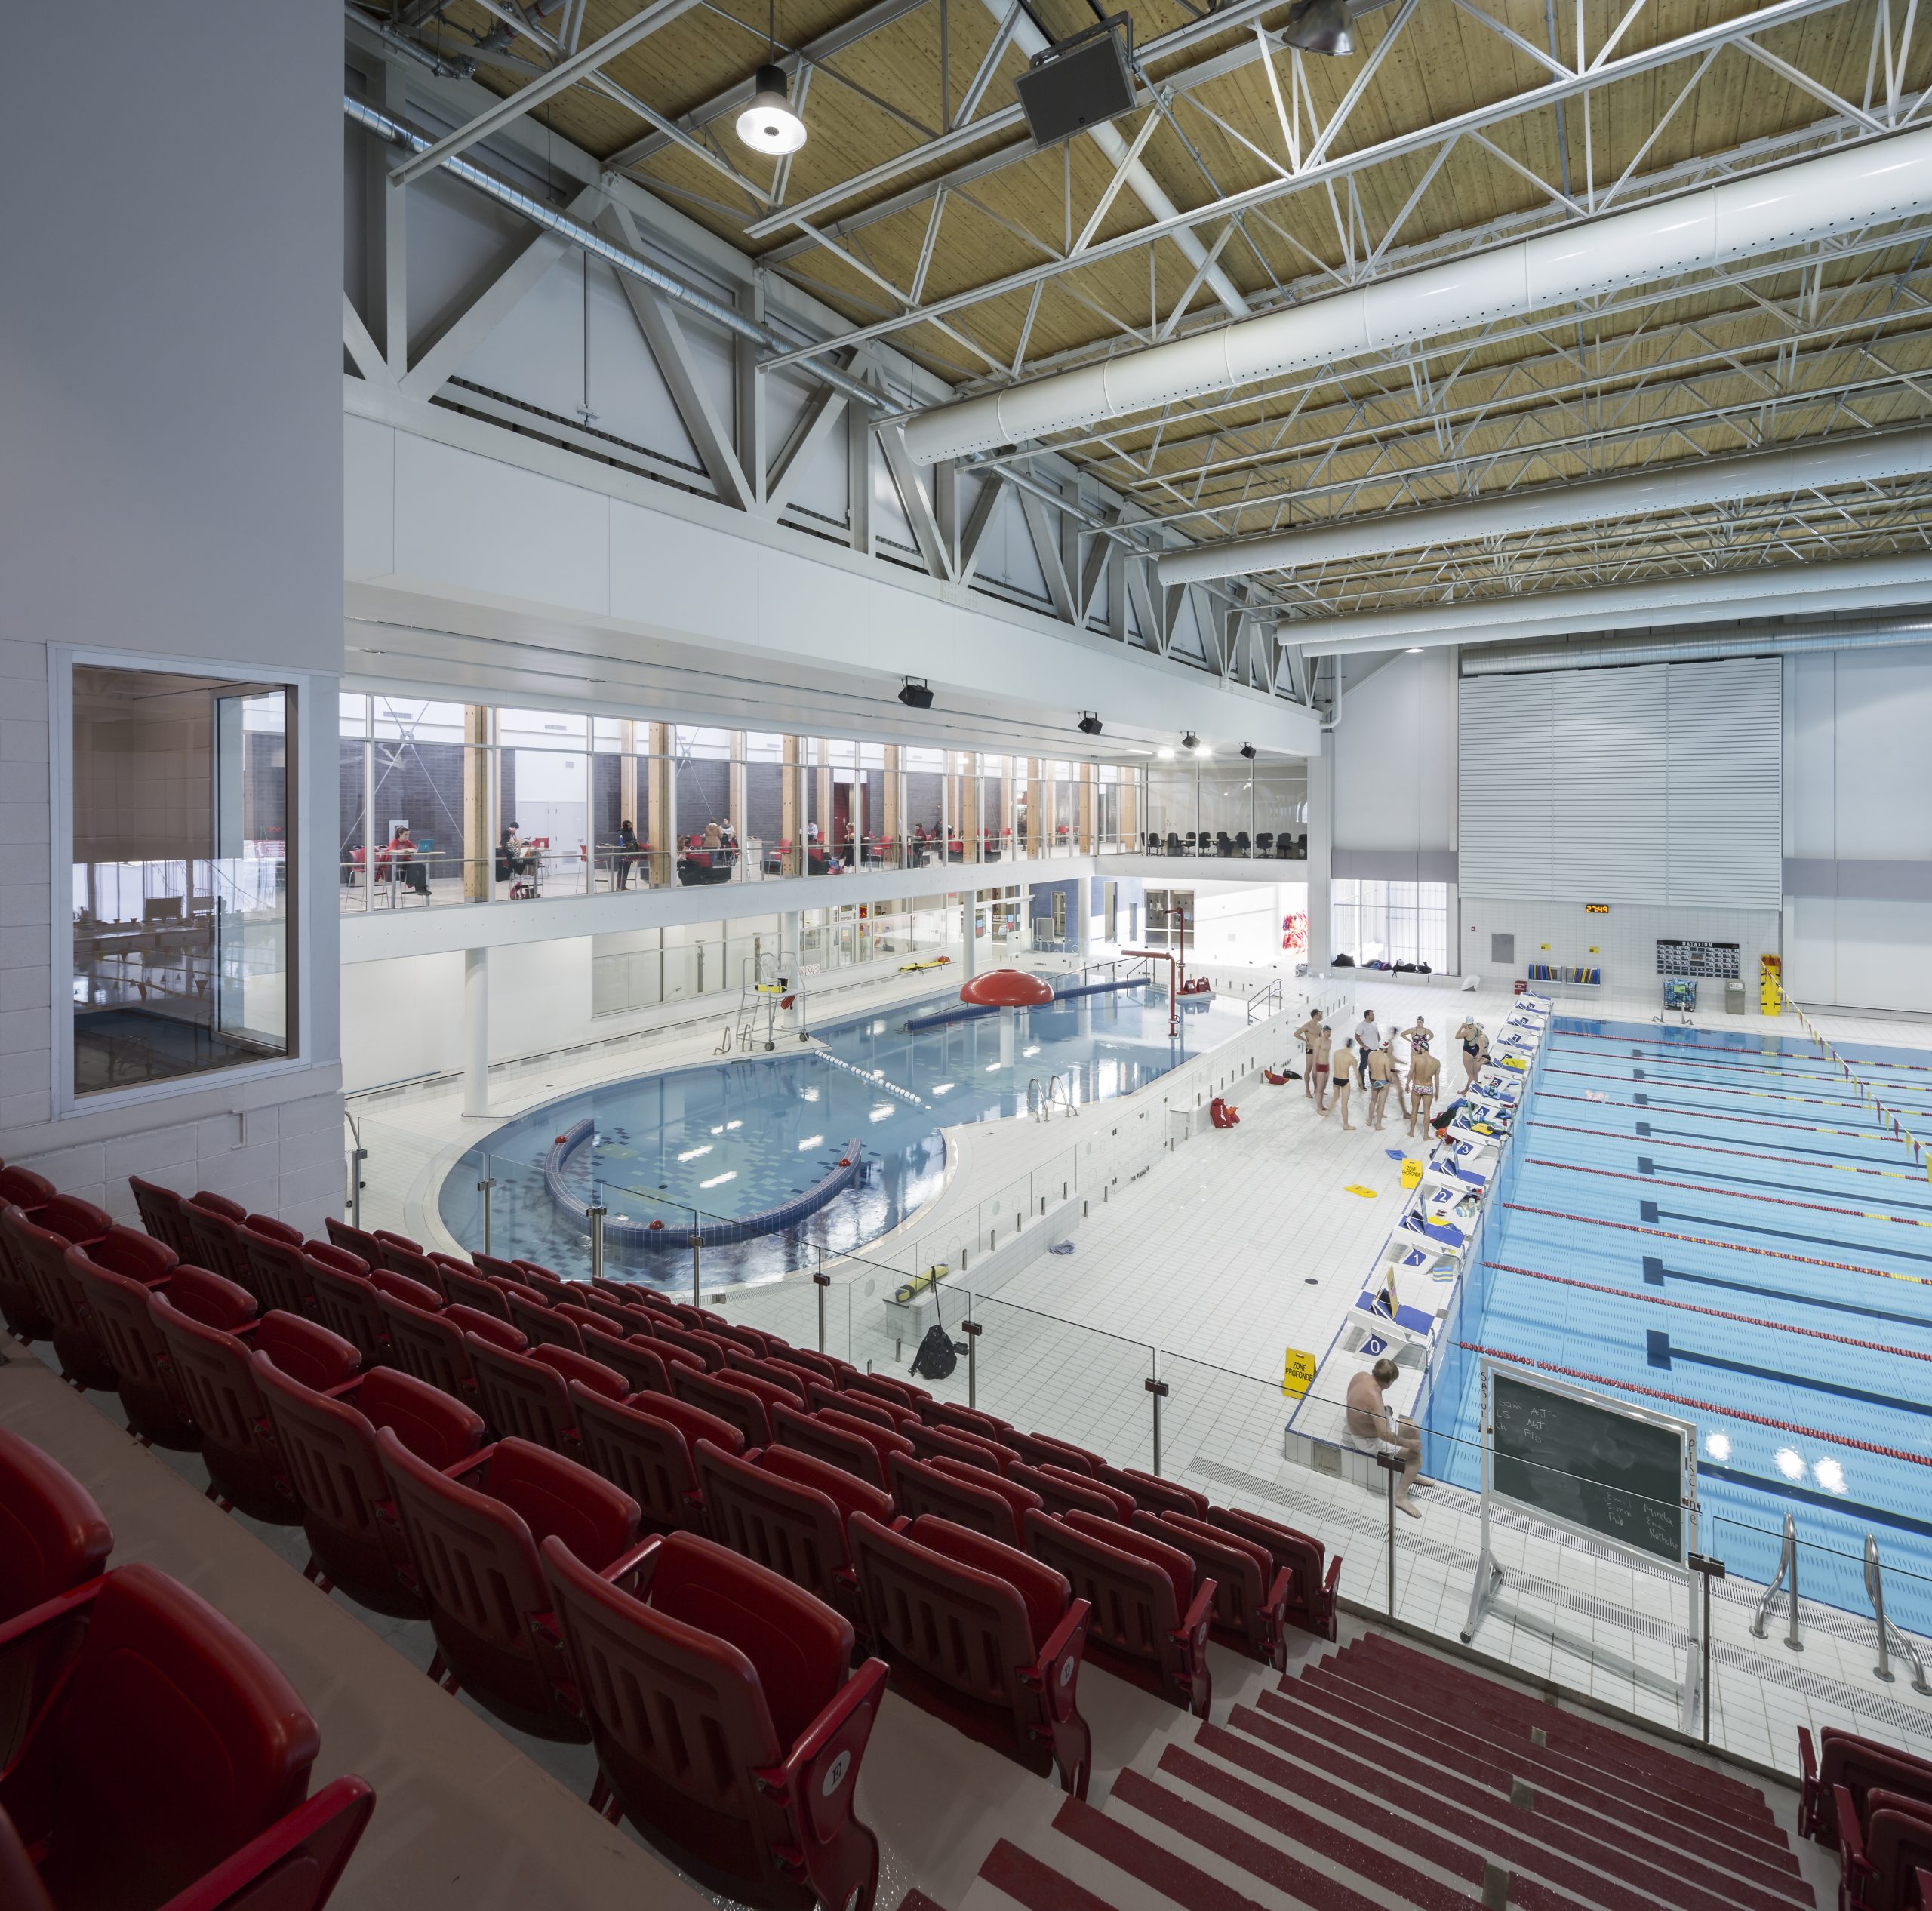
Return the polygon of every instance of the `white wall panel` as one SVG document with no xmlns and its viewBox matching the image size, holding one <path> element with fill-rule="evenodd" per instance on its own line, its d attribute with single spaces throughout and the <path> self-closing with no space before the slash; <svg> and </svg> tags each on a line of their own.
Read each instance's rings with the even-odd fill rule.
<svg viewBox="0 0 1932 1911">
<path fill-rule="evenodd" d="M 701 632 L 734 628 L 748 635 L 758 629 L 760 598 L 758 568 L 744 543 L 718 529 L 661 515 L 619 500 L 598 500 L 608 503 L 611 540 L 609 609 L 617 617 L 669 630 Z"/>
<path fill-rule="evenodd" d="M 1669 840 L 1666 805 L 1666 731 L 1659 719 L 1665 694 L 1665 666 L 1639 669 L 1574 674 L 1552 679 L 1552 896 L 1576 900 L 1629 903 L 1654 900 Z"/>
<path fill-rule="evenodd" d="M 1777 907 L 1782 891 L 1780 661 L 1774 657 L 1661 666 L 1666 679 L 1669 830 L 1666 858 L 1667 900 L 1673 904 Z M 1629 796 L 1635 801 L 1641 785 L 1632 780 Z"/>
<path fill-rule="evenodd" d="M 1544 898 L 1552 894 L 1555 679 L 1548 675 L 1466 680 L 1459 699 L 1459 885 L 1466 894 Z"/>
<path fill-rule="evenodd" d="M 1655 966 L 1655 943 L 1660 937 L 1734 942 L 1740 946 L 1740 970 L 1753 1008 L 1758 956 L 1781 950 L 1781 922 L 1779 911 L 1612 903 L 1608 915 L 1589 915 L 1581 901 L 1472 897 L 1465 891 L 1460 900 L 1462 970 L 1494 979 L 1524 975 L 1530 964 L 1600 968 L 1609 989 L 1662 995 Z M 1515 937 L 1513 964 L 1491 961 L 1491 937 L 1498 933 Z M 1724 1008 L 1721 984 L 1703 983 L 1699 1007 L 1706 1011 Z"/>
<path fill-rule="evenodd" d="M 1394 657 L 1345 694 L 1334 738 L 1335 844 L 1337 849 L 1408 853 L 1454 851 L 1457 844 L 1456 755 L 1458 659 L 1453 646 Z"/>
<path fill-rule="evenodd" d="M 1842 858 L 1932 859 L 1932 648 L 1918 647 L 1835 654 L 1835 854 Z"/>
</svg>

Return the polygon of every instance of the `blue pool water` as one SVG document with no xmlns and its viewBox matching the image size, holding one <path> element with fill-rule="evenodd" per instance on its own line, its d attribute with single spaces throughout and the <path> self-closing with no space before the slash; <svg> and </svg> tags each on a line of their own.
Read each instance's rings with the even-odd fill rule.
<svg viewBox="0 0 1932 1911">
<path fill-rule="evenodd" d="M 1932 1185 L 1856 1086 L 1805 1040 L 1558 1017 L 1546 1040 L 1514 1145 L 1513 1161 L 1463 1299 L 1457 1337 L 1513 1358 L 1542 1362 L 1697 1423 L 1703 1546 L 1748 1578 L 1770 1580 L 1786 1514 L 1796 1519 L 1804 1595 L 1868 1612 L 1860 1563 L 1866 1534 L 1875 1534 L 1885 1565 L 1888 1611 L 1911 1629 L 1932 1629 Z M 1932 1140 L 1932 1062 L 1921 1050 L 1844 1047 L 1844 1057 L 1911 1131 Z M 1432 1443 L 1431 1469 L 1478 1488 L 1476 1362 L 1451 1351 L 1429 1419 L 1459 1440 Z"/>
<path fill-rule="evenodd" d="M 702 1248 L 706 1283 L 762 1279 L 812 1264 L 818 1251 L 851 1253 L 892 1229 L 938 1189 L 945 1170 L 942 1127 L 1023 1113 L 1030 1082 L 1056 1079 L 1077 1105 L 1127 1095 L 1247 1026 L 1244 1003 L 1184 1001 L 1180 1039 L 1171 1042 L 1165 989 L 1146 984 L 1118 992 L 1072 999 L 1020 1016 L 1011 1068 L 1001 1067 L 998 1018 L 967 1020 L 908 1033 L 906 1020 L 958 1003 L 951 992 L 816 1030 L 821 1048 L 645 1076 L 564 1096 L 500 1128 L 445 1177 L 438 1201 L 445 1225 L 468 1248 L 482 1245 L 478 1182 L 487 1156 L 492 1194 L 492 1251 L 581 1272 L 589 1257 L 584 1236 L 560 1214 L 544 1180 L 544 1165 L 558 1137 L 586 1117 L 595 1123 L 595 1141 L 571 1152 L 561 1172 L 568 1192 L 580 1200 L 600 1198 L 611 1217 L 687 1229 L 698 1218 L 758 1216 L 804 1196 L 859 1145 L 858 1181 L 801 1220 L 741 1243 Z M 667 1286 L 689 1282 L 689 1251 L 642 1247 L 609 1253 L 614 1271 Z"/>
</svg>

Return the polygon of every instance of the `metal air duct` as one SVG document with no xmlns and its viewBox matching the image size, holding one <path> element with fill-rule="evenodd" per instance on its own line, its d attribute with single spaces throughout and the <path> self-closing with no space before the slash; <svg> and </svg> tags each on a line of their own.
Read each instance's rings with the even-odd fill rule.
<svg viewBox="0 0 1932 1911">
<path fill-rule="evenodd" d="M 1932 426 L 1860 434 L 1721 458 L 1684 461 L 1593 481 L 1557 484 L 1461 503 L 1383 515 L 1369 514 L 1294 531 L 1184 549 L 1161 555 L 1157 569 L 1162 585 L 1177 585 L 1276 570 L 1292 569 L 1399 551 L 1426 549 L 1542 529 L 1662 514 L 1706 505 L 1932 471 Z"/>
<path fill-rule="evenodd" d="M 1716 660 L 1732 657 L 1885 648 L 1932 642 L 1932 615 L 1906 615 L 1833 624 L 1770 628 L 1756 634 L 1744 632 L 1706 639 L 1661 632 L 1601 643 L 1464 654 L 1460 660 L 1460 675 L 1474 677 L 1672 662 Z"/>
<path fill-rule="evenodd" d="M 1923 128 L 1809 157 L 1788 166 L 1571 223 L 1531 238 L 1386 278 L 1244 322 L 917 414 L 906 425 L 906 446 L 923 464 L 1294 371 L 1304 371 L 1472 326 L 1908 217 L 1932 206 L 1932 128 Z"/>
</svg>

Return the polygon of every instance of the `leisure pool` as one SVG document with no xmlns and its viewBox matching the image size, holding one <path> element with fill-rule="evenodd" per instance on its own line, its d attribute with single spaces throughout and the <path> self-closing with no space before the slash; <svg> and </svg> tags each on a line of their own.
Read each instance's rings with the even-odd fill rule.
<svg viewBox="0 0 1932 1911">
<path fill-rule="evenodd" d="M 482 1245 L 478 1179 L 493 1178 L 491 1251 L 580 1272 L 588 1264 L 588 1243 L 569 1204 L 601 1200 L 612 1223 L 664 1223 L 665 1247 L 609 1245 L 606 1261 L 612 1272 L 669 1287 L 689 1282 L 688 1229 L 711 1220 L 742 1220 L 804 1201 L 842 1160 L 857 1162 L 857 1177 L 816 1211 L 750 1239 L 702 1248 L 706 1284 L 763 1280 L 814 1264 L 818 1254 L 850 1254 L 890 1231 L 938 1191 L 946 1168 L 943 1127 L 1023 1115 L 1031 1088 L 1084 1106 L 1129 1094 L 1247 1029 L 1246 1004 L 1206 997 L 1183 1001 L 1180 1036 L 1171 1039 L 1165 986 L 1150 982 L 1112 992 L 1067 999 L 1020 1015 L 1010 1066 L 1002 1066 L 998 1018 L 963 1020 L 912 1033 L 906 1023 L 957 1004 L 951 992 L 823 1027 L 810 1048 L 642 1076 L 557 1097 L 497 1130 L 446 1175 L 438 1200 L 443 1223 L 466 1248 Z M 558 1159 L 559 1139 L 588 1121 L 590 1138 Z"/>
</svg>

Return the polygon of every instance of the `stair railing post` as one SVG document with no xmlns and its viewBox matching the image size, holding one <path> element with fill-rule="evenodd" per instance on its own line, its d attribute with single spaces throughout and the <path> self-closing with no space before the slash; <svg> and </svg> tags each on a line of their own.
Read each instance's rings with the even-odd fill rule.
<svg viewBox="0 0 1932 1911">
<path fill-rule="evenodd" d="M 1700 1681 L 1703 1742 L 1707 1745 L 1710 1740 L 1712 1641 L 1711 1588 L 1713 1580 L 1726 1577 L 1727 1570 L 1724 1562 L 1713 1557 L 1694 1552 L 1687 1556 L 1687 1565 L 1703 1579 L 1701 1641 L 1702 1667 Z"/>
<path fill-rule="evenodd" d="M 826 1335 L 826 1293 L 831 1283 L 830 1277 L 823 1272 L 823 1251 L 820 1247 L 817 1251 L 818 1266 L 811 1278 L 817 1292 L 817 1349 L 821 1354 L 825 1352 Z"/>
<path fill-rule="evenodd" d="M 1400 1456 L 1377 1452 L 1377 1462 L 1385 1474 L 1386 1531 L 1386 1611 L 1392 1620 L 1395 1615 L 1395 1482 L 1404 1464 Z"/>
<path fill-rule="evenodd" d="M 485 1177 L 476 1184 L 481 1199 L 482 1251 L 486 1256 L 491 1253 L 491 1195 L 497 1182 L 488 1174 L 488 1163 L 486 1159 Z"/>
<path fill-rule="evenodd" d="M 962 1330 L 968 1339 L 969 1409 L 977 1408 L 977 1346 L 982 1329 L 980 1324 L 969 1319 L 962 1323 Z"/>
<path fill-rule="evenodd" d="M 1162 1475 L 1162 1402 L 1169 1393 L 1169 1385 L 1159 1377 L 1160 1351 L 1155 1348 L 1152 1353 L 1152 1372 L 1143 1381 L 1143 1387 L 1152 1398 L 1152 1471 L 1157 1478 Z"/>
<path fill-rule="evenodd" d="M 604 1232 L 607 1209 L 600 1201 L 589 1205 L 587 1211 L 590 1223 L 591 1276 L 593 1282 L 601 1280 L 604 1271 L 605 1244 Z"/>
</svg>

